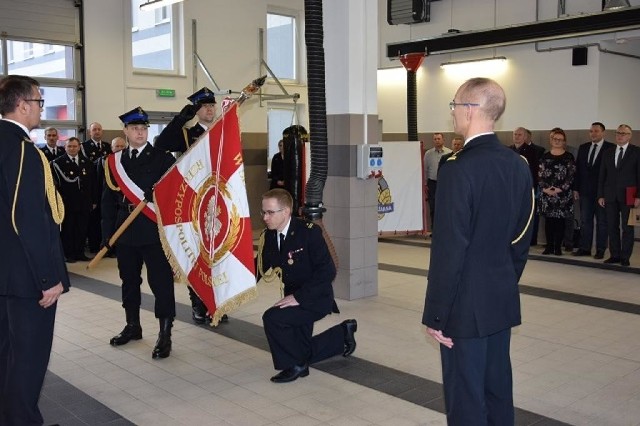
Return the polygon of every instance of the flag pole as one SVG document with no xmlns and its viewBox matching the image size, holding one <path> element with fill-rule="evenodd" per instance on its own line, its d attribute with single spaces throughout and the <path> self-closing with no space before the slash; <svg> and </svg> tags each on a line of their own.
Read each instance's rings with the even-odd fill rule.
<svg viewBox="0 0 640 426">
<path fill-rule="evenodd" d="M 122 224 L 114 233 L 108 241 L 108 245 L 102 248 L 85 268 L 88 270 L 96 266 L 99 261 L 106 255 L 108 251 L 115 243 L 137 216 L 141 213 L 148 202 L 148 200 L 142 200 L 130 214 Z M 235 103 L 241 105 L 255 93 L 260 89 L 266 80 L 267 75 L 263 75 L 250 83 L 243 89 L 238 97 L 225 106 L 223 105 L 223 115 L 231 104 Z"/>
</svg>

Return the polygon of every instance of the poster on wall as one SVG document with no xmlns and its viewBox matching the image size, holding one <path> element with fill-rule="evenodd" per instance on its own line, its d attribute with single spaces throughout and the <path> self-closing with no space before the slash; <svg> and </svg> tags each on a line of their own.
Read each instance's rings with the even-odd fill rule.
<svg viewBox="0 0 640 426">
<path fill-rule="evenodd" d="M 378 179 L 378 230 L 380 234 L 410 233 L 423 231 L 422 172 L 422 156 L 420 142 L 393 141 L 395 142 L 381 142 L 384 154 L 384 167 L 382 177 Z"/>
</svg>

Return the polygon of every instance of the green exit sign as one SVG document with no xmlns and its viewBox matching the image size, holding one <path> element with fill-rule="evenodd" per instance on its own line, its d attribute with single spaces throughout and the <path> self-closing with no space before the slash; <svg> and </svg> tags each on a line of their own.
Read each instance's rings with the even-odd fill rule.
<svg viewBox="0 0 640 426">
<path fill-rule="evenodd" d="M 156 93 L 158 97 L 175 97 L 175 90 L 173 89 L 156 89 Z"/>
</svg>

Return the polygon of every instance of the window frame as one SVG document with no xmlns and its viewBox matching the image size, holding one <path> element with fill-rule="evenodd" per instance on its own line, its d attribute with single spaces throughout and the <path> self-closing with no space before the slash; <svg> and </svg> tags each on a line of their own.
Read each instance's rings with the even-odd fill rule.
<svg viewBox="0 0 640 426">
<path fill-rule="evenodd" d="M 268 58 L 269 49 L 268 34 L 269 29 L 267 25 L 268 15 L 274 15 L 292 18 L 294 23 L 293 48 L 293 66 L 294 78 L 276 76 L 279 81 L 284 84 L 293 85 L 302 84 L 303 78 L 305 74 L 305 64 L 303 60 L 305 52 L 304 40 L 302 40 L 301 35 L 304 34 L 304 21 L 301 16 L 302 11 L 275 7 L 268 7 L 265 17 L 264 43 L 264 59 L 268 66 L 273 70 L 274 68 L 273 64 L 269 63 Z M 272 82 L 275 80 L 270 74 L 267 81 Z"/>
<path fill-rule="evenodd" d="M 135 20 L 133 13 L 133 4 L 135 0 L 128 0 L 129 7 L 126 10 L 126 16 L 128 20 L 125 30 L 127 43 L 125 43 L 126 65 L 132 75 L 146 75 L 184 77 L 185 73 L 184 25 L 183 22 L 183 7 L 181 2 L 170 5 L 164 7 L 171 13 L 170 19 L 162 20 L 158 20 L 158 9 L 144 13 L 154 13 L 153 20 L 155 26 L 170 23 L 171 27 L 170 31 L 171 37 L 171 58 L 173 65 L 172 69 L 161 69 L 138 67 L 134 66 L 133 53 L 133 34 L 141 32 L 139 25 L 133 26 Z"/>
</svg>

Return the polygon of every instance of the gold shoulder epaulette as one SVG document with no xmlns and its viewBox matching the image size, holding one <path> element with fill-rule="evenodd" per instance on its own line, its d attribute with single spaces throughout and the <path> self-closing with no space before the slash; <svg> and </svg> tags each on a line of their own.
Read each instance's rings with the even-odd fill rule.
<svg viewBox="0 0 640 426">
<path fill-rule="evenodd" d="M 105 159 L 104 163 L 104 167 L 105 181 L 107 185 L 111 190 L 116 191 L 120 191 L 120 189 L 117 184 L 112 179 L 110 171 L 110 168 L 107 160 Z"/>
</svg>

